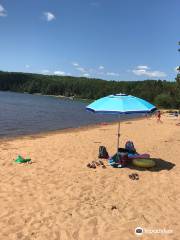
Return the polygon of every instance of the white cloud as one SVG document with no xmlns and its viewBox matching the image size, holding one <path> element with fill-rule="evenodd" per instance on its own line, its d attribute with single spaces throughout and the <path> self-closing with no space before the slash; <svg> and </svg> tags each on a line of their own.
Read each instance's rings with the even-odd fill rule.
<svg viewBox="0 0 180 240">
<path fill-rule="evenodd" d="M 110 72 L 105 73 L 109 76 L 119 76 L 119 73 L 111 72 Z"/>
<path fill-rule="evenodd" d="M 30 65 L 26 64 L 25 67 L 26 68 L 30 68 Z"/>
<path fill-rule="evenodd" d="M 67 74 L 63 71 L 54 71 L 54 74 L 57 75 L 65 75 Z"/>
<path fill-rule="evenodd" d="M 180 66 L 178 66 L 174 68 L 174 70 L 176 73 L 180 71 L 177 69 L 180 69 Z"/>
<path fill-rule="evenodd" d="M 7 12 L 6 11 L 2 5 L 0 5 L 0 17 L 6 17 L 7 16 Z"/>
<path fill-rule="evenodd" d="M 118 77 L 120 76 L 120 74 L 116 72 L 105 72 L 105 67 L 102 65 L 100 65 L 96 68 L 86 67 L 80 66 L 82 65 L 77 62 L 73 62 L 72 65 L 74 66 L 75 70 L 79 71 L 82 75 L 83 76 L 87 77 L 92 76 L 96 76 L 100 75 Z"/>
<path fill-rule="evenodd" d="M 55 19 L 56 18 L 54 14 L 50 12 L 44 12 L 45 19 L 49 22 Z"/>
<path fill-rule="evenodd" d="M 149 69 L 149 67 L 145 65 L 141 65 L 137 66 L 137 69 Z"/>
<path fill-rule="evenodd" d="M 154 71 L 148 70 L 151 69 L 147 66 L 137 66 L 136 69 L 132 70 L 133 73 L 138 76 L 154 77 L 155 78 L 162 77 L 166 77 L 166 73 L 165 73 L 161 71 L 156 70 Z"/>
<path fill-rule="evenodd" d="M 85 73 L 88 71 L 78 63 L 76 62 L 72 63 L 72 64 L 75 68 L 77 70 L 81 72 L 81 73 Z"/>
<path fill-rule="evenodd" d="M 81 72 L 84 73 L 87 71 L 82 67 L 77 67 L 76 69 Z"/>
<path fill-rule="evenodd" d="M 77 67 L 79 66 L 79 63 L 75 62 L 71 64 L 74 66 Z"/>
<path fill-rule="evenodd" d="M 104 70 L 105 67 L 101 65 L 101 67 L 100 65 L 98 69 L 100 70 Z"/>
<path fill-rule="evenodd" d="M 50 71 L 46 69 L 45 69 L 41 71 L 41 73 L 46 75 L 50 73 Z"/>
<path fill-rule="evenodd" d="M 86 77 L 90 77 L 90 74 L 88 73 L 84 73 L 83 76 Z"/>
</svg>

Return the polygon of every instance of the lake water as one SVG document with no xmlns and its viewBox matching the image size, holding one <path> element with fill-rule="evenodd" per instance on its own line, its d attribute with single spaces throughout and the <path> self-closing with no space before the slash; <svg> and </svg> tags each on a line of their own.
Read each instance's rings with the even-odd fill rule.
<svg viewBox="0 0 180 240">
<path fill-rule="evenodd" d="M 4 92 L 0 91 L 0 137 L 23 135 L 44 132 L 55 130 L 70 128 L 75 128 L 88 125 L 95 124 L 102 122 L 108 122 L 117 121 L 117 116 L 94 114 L 85 110 L 86 104 L 79 101 L 65 100 L 58 99 L 53 97 L 25 94 L 9 92 Z"/>
</svg>

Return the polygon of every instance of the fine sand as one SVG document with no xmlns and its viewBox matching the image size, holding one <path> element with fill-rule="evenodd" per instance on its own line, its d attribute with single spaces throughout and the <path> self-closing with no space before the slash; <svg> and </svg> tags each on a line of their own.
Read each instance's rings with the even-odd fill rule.
<svg viewBox="0 0 180 240">
<path fill-rule="evenodd" d="M 132 140 L 138 152 L 150 154 L 152 158 L 156 158 L 157 166 L 150 170 L 143 170 L 130 168 L 116 169 L 109 166 L 105 169 L 101 167 L 92 170 L 85 165 L 94 160 L 98 160 L 98 149 L 100 145 L 106 146 L 110 156 L 116 152 L 116 140 L 117 124 L 101 125 L 80 129 L 23 137 L 0 141 L 0 230 L 0 240 L 72 240 L 128 240 L 141 239 L 180 240 L 180 193 L 179 189 L 180 179 L 180 126 L 175 125 L 180 121 L 173 117 L 163 116 L 163 123 L 157 123 L 155 118 L 121 123 L 121 138 L 120 142 L 123 147 L 126 140 Z M 159 233 L 153 234 L 147 233 L 140 237 L 135 235 L 134 230 L 139 226 L 147 230 L 165 229 L 170 232 L 165 234 Z M 18 164 L 13 161 L 19 155 L 32 157 L 33 164 Z M 139 180 L 131 180 L 128 175 L 135 172 L 139 174 Z"/>
</svg>

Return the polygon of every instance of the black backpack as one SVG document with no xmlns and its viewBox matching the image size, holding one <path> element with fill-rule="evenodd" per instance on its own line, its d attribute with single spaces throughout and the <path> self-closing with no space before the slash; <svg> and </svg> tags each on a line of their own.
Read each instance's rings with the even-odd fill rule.
<svg viewBox="0 0 180 240">
<path fill-rule="evenodd" d="M 136 153 L 136 148 L 135 150 L 134 143 L 131 141 L 127 141 L 125 145 L 125 149 L 130 153 Z"/>
<path fill-rule="evenodd" d="M 100 146 L 99 149 L 99 154 L 98 158 L 102 158 L 106 159 L 109 158 L 109 155 L 105 147 L 104 146 Z"/>
</svg>

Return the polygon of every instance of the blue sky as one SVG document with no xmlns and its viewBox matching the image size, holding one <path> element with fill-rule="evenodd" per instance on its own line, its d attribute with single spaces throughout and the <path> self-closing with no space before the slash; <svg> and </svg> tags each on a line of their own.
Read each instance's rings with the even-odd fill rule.
<svg viewBox="0 0 180 240">
<path fill-rule="evenodd" d="M 100 78 L 110 80 L 128 80 L 161 79 L 174 80 L 176 74 L 175 67 L 180 64 L 180 56 L 177 51 L 178 47 L 177 43 L 180 39 L 180 13 L 179 15 L 180 4 L 179 0 L 83 0 L 0 0 L 0 70 L 7 71 L 16 71 L 63 75 L 83 76 Z"/>
</svg>

